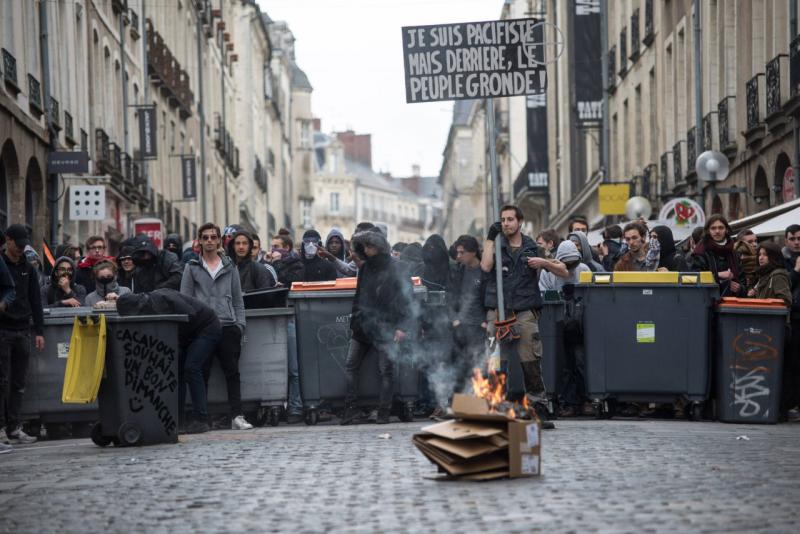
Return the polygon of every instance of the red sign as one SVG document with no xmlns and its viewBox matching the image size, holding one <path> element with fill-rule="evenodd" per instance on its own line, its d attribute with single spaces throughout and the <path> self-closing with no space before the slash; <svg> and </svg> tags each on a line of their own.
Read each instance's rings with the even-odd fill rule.
<svg viewBox="0 0 800 534">
<path fill-rule="evenodd" d="M 138 219 L 133 222 L 134 230 L 134 235 L 144 234 L 148 236 L 154 243 L 157 249 L 161 249 L 163 242 L 163 224 L 160 219 L 152 218 L 146 219 Z"/>
<path fill-rule="evenodd" d="M 794 174 L 793 167 L 789 166 L 784 173 L 782 191 L 783 202 L 787 202 L 791 201 L 795 199 L 795 187 Z"/>
</svg>

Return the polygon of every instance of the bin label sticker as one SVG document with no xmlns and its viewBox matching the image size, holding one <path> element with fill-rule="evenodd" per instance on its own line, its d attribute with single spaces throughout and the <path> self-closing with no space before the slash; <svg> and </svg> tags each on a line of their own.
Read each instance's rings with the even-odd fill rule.
<svg viewBox="0 0 800 534">
<path fill-rule="evenodd" d="M 653 294 L 653 290 L 651 289 L 643 289 L 642 292 L 643 295 L 652 296 Z"/>
<path fill-rule="evenodd" d="M 636 324 L 636 331 L 637 343 L 655 343 L 655 324 L 651 322 L 641 322 Z"/>
<path fill-rule="evenodd" d="M 57 357 L 65 359 L 68 358 L 69 348 L 69 342 L 61 342 L 57 344 Z"/>
<path fill-rule="evenodd" d="M 534 475 L 539 475 L 539 455 L 523 454 L 521 457 L 521 464 L 520 471 L 525 474 Z"/>
<path fill-rule="evenodd" d="M 526 446 L 530 449 L 537 447 L 539 444 L 539 427 L 537 423 L 533 423 L 526 426 L 526 433 L 527 441 Z"/>
</svg>

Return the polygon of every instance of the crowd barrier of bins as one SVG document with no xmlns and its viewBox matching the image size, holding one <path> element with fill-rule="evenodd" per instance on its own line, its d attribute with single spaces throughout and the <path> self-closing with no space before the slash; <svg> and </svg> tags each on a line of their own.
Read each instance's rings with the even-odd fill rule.
<svg viewBox="0 0 800 534">
<path fill-rule="evenodd" d="M 682 400 L 691 419 L 701 419 L 705 402 L 714 399 L 714 414 L 720 421 L 744 423 L 776 423 L 778 418 L 786 309 L 780 301 L 717 299 L 718 292 L 711 273 L 583 273 L 575 288 L 570 313 L 581 315 L 587 393 L 599 418 L 613 417 L 617 402 L 671 403 Z M 356 280 L 346 279 L 328 283 L 299 284 L 289 295 L 272 291 L 248 296 L 247 327 L 240 363 L 243 406 L 258 424 L 279 424 L 280 408 L 287 400 L 288 348 L 292 342 L 297 344 L 301 390 L 308 424 L 317 424 L 320 406 L 341 407 L 345 394 L 344 368 L 350 334 L 349 321 Z M 105 421 L 118 428 L 124 424 L 98 409 L 98 404 L 65 404 L 60 401 L 74 317 L 93 315 L 90 308 L 65 309 L 53 308 L 45 311 L 45 352 L 31 359 L 22 417 L 40 421 L 42 435 L 50 424 Z M 163 340 L 170 347 L 177 347 L 177 321 L 164 321 L 165 317 L 117 317 L 112 312 L 108 315 L 108 353 L 119 361 L 107 363 L 107 369 L 120 384 L 134 381 L 124 355 L 132 350 L 131 330 Z M 539 330 L 544 345 L 543 375 L 552 413 L 558 414 L 564 365 L 564 325 L 566 305 L 562 294 L 545 292 Z M 420 385 L 418 370 L 404 363 L 395 368 L 395 400 L 400 403 L 400 419 L 411 420 Z M 148 443 L 148 424 L 133 423 L 134 429 L 92 430 L 102 441 Z M 360 402 L 376 402 L 379 388 L 376 358 L 367 358 L 361 370 Z M 227 397 L 222 373 L 215 363 L 209 383 L 209 407 L 211 414 L 225 410 Z M 106 402 L 119 410 L 139 411 L 154 396 L 147 390 L 123 398 L 122 392 L 109 400 L 106 386 Z M 424 303 L 426 289 L 417 283 L 414 295 Z M 152 415 L 166 429 L 171 415 Z M 289 321 L 296 322 L 296 339 L 289 338 Z M 170 397 L 162 402 L 178 403 Z"/>
</svg>

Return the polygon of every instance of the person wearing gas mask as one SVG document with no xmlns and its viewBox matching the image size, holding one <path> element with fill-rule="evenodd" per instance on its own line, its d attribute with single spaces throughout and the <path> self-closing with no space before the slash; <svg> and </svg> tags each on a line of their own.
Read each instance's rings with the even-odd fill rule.
<svg viewBox="0 0 800 534">
<path fill-rule="evenodd" d="M 94 265 L 93 269 L 93 273 L 96 289 L 87 295 L 85 301 L 85 305 L 94 307 L 101 303 L 112 303 L 116 301 L 119 296 L 131 293 L 131 290 L 123 286 L 119 286 L 116 280 L 116 273 L 117 269 L 114 263 L 110 261 L 103 261 Z M 105 304 L 106 307 L 111 304 Z"/>
<path fill-rule="evenodd" d="M 132 288 L 133 293 L 142 293 L 164 288 L 177 290 L 180 288 L 183 266 L 176 254 L 166 250 L 158 251 L 152 240 L 144 234 L 135 237 L 134 251 L 132 255 L 136 268 L 133 275 Z"/>
<path fill-rule="evenodd" d="M 290 289 L 293 282 L 302 281 L 304 272 L 303 264 L 297 252 L 293 250 L 293 242 L 290 236 L 281 234 L 277 234 L 272 241 L 272 246 L 270 251 L 266 258 L 273 267 L 277 275 L 279 284 Z"/>
<path fill-rule="evenodd" d="M 328 281 L 337 279 L 337 270 L 333 263 L 327 261 L 318 255 L 318 251 L 322 248 L 322 240 L 320 234 L 316 230 L 310 229 L 304 233 L 300 252 L 304 268 L 303 281 L 308 282 Z"/>
</svg>

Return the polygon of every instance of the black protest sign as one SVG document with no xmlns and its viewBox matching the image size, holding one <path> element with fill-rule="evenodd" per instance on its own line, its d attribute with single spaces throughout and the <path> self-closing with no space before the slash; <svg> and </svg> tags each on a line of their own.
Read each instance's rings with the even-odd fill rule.
<svg viewBox="0 0 800 534">
<path fill-rule="evenodd" d="M 600 0 L 580 0 L 573 3 L 573 27 L 572 36 L 575 71 L 574 84 L 577 112 L 577 120 L 578 124 L 596 123 L 602 120 L 602 93 L 601 26 Z"/>
<path fill-rule="evenodd" d="M 411 103 L 538 94 L 545 93 L 546 85 L 544 25 L 535 18 L 408 27 L 402 28 L 407 103 Z"/>
<path fill-rule="evenodd" d="M 185 199 L 193 199 L 197 197 L 196 184 L 196 161 L 194 156 L 181 157 L 182 171 L 183 197 Z"/>
<path fill-rule="evenodd" d="M 155 106 L 149 106 L 147 107 L 138 108 L 139 124 L 140 152 L 140 159 L 157 159 L 156 116 L 156 111 Z"/>
</svg>

